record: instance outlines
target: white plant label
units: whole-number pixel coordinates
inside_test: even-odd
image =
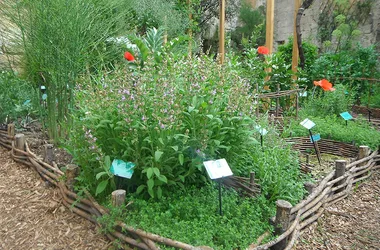
[[[233,174],[226,160],[224,158],[222,159],[214,160],[203,162],[204,165],[211,180],[212,179],[217,179],[229,176],[232,176]]]

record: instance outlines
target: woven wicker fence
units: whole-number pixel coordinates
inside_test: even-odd
[[[336,161],[337,169],[324,178],[305,200],[293,207],[286,201],[278,201],[277,213],[275,223],[278,225],[276,231],[280,234],[276,239],[264,245],[257,246],[253,242],[249,249],[290,249],[296,241],[300,233],[304,228],[318,219],[323,212],[326,205],[334,203],[346,197],[352,189],[352,185],[371,176],[371,171],[380,167],[375,165],[380,159],[377,151],[370,153],[369,148],[364,146],[359,148],[359,153],[358,160],[347,165],[345,161]],[[102,225],[96,219],[110,212],[106,208],[98,204],[88,192],[85,198],[78,196],[73,190],[73,184],[77,170],[77,166],[73,165],[68,165],[65,173],[61,171],[54,162],[49,163],[34,154],[30,149],[22,134],[14,135],[14,126],[8,126],[6,131],[0,129],[0,145],[11,150],[12,157],[16,161],[31,167],[37,171],[41,177],[59,189],[62,199],[63,204],[75,213],[102,227]],[[148,250],[153,250],[160,249],[158,245],[164,245],[182,249],[191,250],[212,249],[206,246],[197,247],[137,229],[131,227],[122,222],[118,221],[115,224],[115,230],[106,234],[110,241],[118,240],[122,243],[124,249],[130,249],[134,248]],[[340,150],[339,143],[326,140],[325,147],[326,151],[333,151]],[[244,182],[251,188],[260,188],[244,178],[239,181]],[[342,152],[352,155],[358,150],[347,150]],[[304,142],[306,146],[306,139],[297,139],[292,142]]]

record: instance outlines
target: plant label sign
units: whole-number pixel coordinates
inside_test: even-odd
[[[131,179],[132,176],[134,171],[135,164],[131,162],[125,162],[121,160],[115,159],[114,159],[110,168],[110,172],[116,176],[122,177],[124,178]]]
[[[229,176],[232,176],[233,174],[226,160],[224,159],[217,159],[219,160],[214,160],[203,162],[204,165],[210,178],[212,180],[221,178]]]
[[[348,120],[349,120],[353,119],[352,115],[348,112],[342,112],[344,113],[340,113],[340,115],[343,119],[347,121]]]
[[[300,125],[301,125],[307,129],[309,130],[315,126],[315,123],[307,118],[301,122]]]
[[[311,138],[310,136],[310,141],[313,142],[313,141],[316,142],[320,140],[321,140],[321,138],[320,134],[315,134],[314,136],[313,134]]]
[[[268,129],[267,131],[264,127],[263,129],[260,125],[256,125],[258,126],[255,126],[255,128],[258,132],[259,130],[259,133],[263,136],[264,136],[268,133]]]
[[[307,97],[307,91],[303,91],[305,92],[301,92],[299,93],[299,97]]]

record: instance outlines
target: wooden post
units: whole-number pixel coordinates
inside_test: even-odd
[[[299,107],[299,93],[297,90],[296,95],[296,119],[298,119]]]
[[[306,163],[309,164],[310,162],[310,155],[308,154],[306,154]]]
[[[269,54],[271,54],[273,51],[273,43],[274,25],[274,0],[267,0],[266,3],[266,46],[269,50]]]
[[[275,232],[278,236],[279,235],[283,233],[288,229],[290,222],[290,218],[292,205],[287,201],[281,200],[279,200],[275,202],[277,207],[276,213],[275,226]],[[273,246],[273,249],[277,250],[281,250],[286,248],[287,243],[288,239],[286,238]]]
[[[249,187],[252,188],[254,187],[255,177],[255,173],[254,172],[250,172],[250,183]]]
[[[305,184],[304,182],[304,187],[307,191],[309,196],[312,192],[313,192],[316,186],[315,184],[310,182],[306,182]]]
[[[45,144],[44,146],[43,157],[43,161],[51,165],[52,165],[52,163],[55,159],[54,150],[53,152],[54,147],[53,144]]]
[[[79,174],[79,168],[77,165],[73,164],[68,164],[66,167],[66,184],[68,188],[70,191],[74,191],[74,186],[76,182],[76,179],[75,179]]]
[[[126,195],[126,191],[121,189],[120,189],[112,192],[112,205],[115,207],[119,207],[123,205],[125,201]]]
[[[14,137],[15,135],[15,124],[8,124],[7,126],[7,130],[8,136]]]
[[[15,137],[15,148],[20,150],[25,151],[25,138],[24,134],[16,134]],[[20,155],[21,154],[16,152],[16,155]]]
[[[224,63],[225,45],[225,0],[219,0],[219,5],[220,3],[219,10],[219,22],[220,20],[219,29],[219,56],[220,64],[222,64]]]
[[[192,27],[190,27],[188,31],[189,38],[188,49],[188,57],[191,58],[192,56]],[[189,12],[188,14],[190,25],[192,25],[192,13],[191,0],[187,0],[188,8],[188,12]]]
[[[256,84],[256,89],[257,101],[256,106],[257,104],[256,111],[256,115],[258,119],[259,117],[259,105],[260,101],[259,94],[259,86],[257,82]]]
[[[298,62],[299,56],[297,40],[296,23],[296,19],[298,10],[300,7],[300,0],[293,0],[295,1],[294,4],[295,9],[294,12],[294,24],[293,41],[292,60],[292,70],[294,74],[293,73],[292,79],[295,80],[297,79],[296,73],[297,73]]]
[[[368,156],[369,156],[370,152],[370,148],[367,146],[360,146],[359,149],[359,153],[358,160],[362,159]],[[362,162],[364,163],[360,163],[359,166],[363,166],[367,164],[367,162]]]
[[[276,99],[276,116],[278,119],[279,115],[279,98],[277,95]],[[278,96],[280,92],[280,84],[277,84],[277,94]]]
[[[345,175],[346,168],[347,162],[346,160],[336,160],[335,163],[335,172],[334,179],[338,178]],[[334,185],[337,186],[338,186],[344,183],[344,180],[341,180]],[[335,191],[335,193],[337,193],[343,190],[343,188]]]

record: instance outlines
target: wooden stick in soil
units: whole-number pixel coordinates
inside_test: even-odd
[[[125,202],[126,195],[126,191],[124,190],[120,189],[112,192],[112,204],[114,207],[118,207],[122,206]]]
[[[15,148],[21,151],[24,151],[25,149],[25,138],[24,134],[16,134],[15,137]],[[20,155],[19,151],[18,153],[17,151],[16,154]]]
[[[54,147],[53,144],[45,144],[44,146],[43,157],[43,161],[49,164],[49,165],[53,165],[52,164],[55,159],[54,150],[53,152]]]
[[[277,235],[279,235],[283,233],[288,229],[290,222],[290,218],[292,205],[288,202],[283,200],[278,200],[276,203],[277,209],[276,213],[275,226],[275,231]],[[273,249],[277,250],[281,250],[285,248],[287,244],[287,240],[286,238],[273,246]]]
[[[8,136],[13,137],[15,136],[15,124],[8,124],[7,128],[7,132]]]
[[[78,176],[79,172],[79,168],[77,165],[73,164],[68,164],[66,167],[66,184],[68,188],[70,191],[74,191],[74,186],[76,182],[76,179],[74,179]]]

